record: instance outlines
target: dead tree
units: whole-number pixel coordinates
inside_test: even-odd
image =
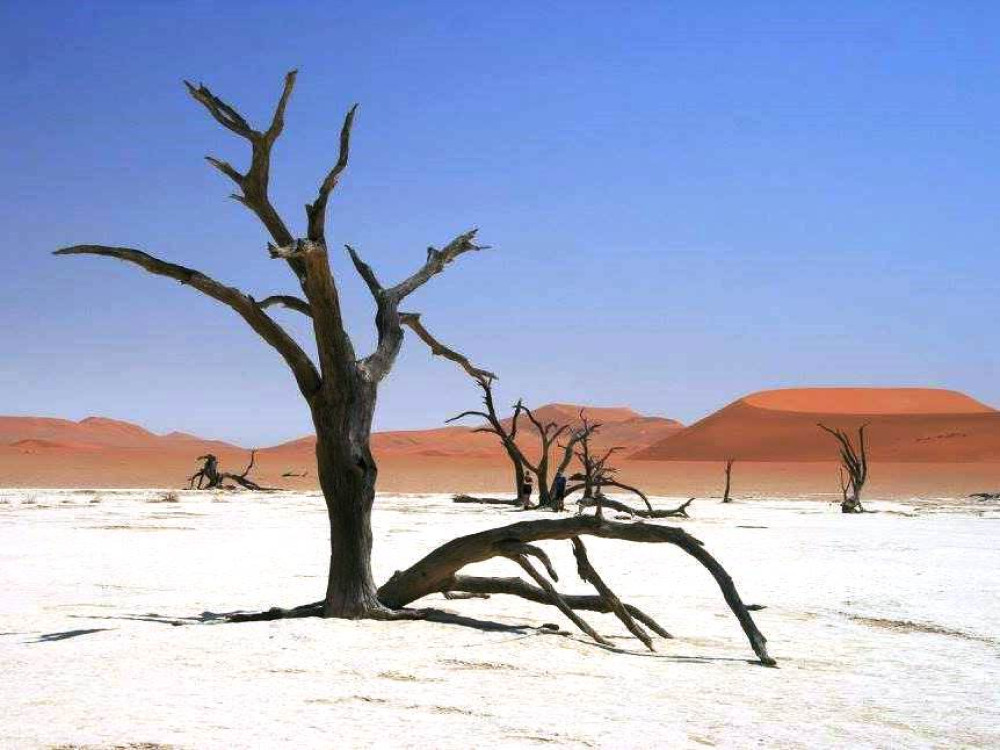
[[[479,499],[466,495],[455,496],[454,501],[472,503],[480,500],[487,504],[522,505],[519,500],[525,475],[526,460],[516,442],[520,409],[516,405],[509,427],[505,426],[497,412],[492,388],[493,378],[478,375],[473,377],[482,391],[485,410],[468,410],[445,421],[449,424],[472,416],[484,419],[487,423],[472,432],[492,434],[499,439],[512,464],[514,477],[514,494],[516,499],[512,501],[494,498],[485,498]]]
[[[514,407],[515,418],[522,412],[526,415],[538,434],[540,446],[537,460],[533,462],[524,457],[524,465],[535,475],[538,491],[538,502],[537,507],[561,510],[554,507],[550,487],[549,467],[551,450],[558,440],[570,427],[566,424],[560,425],[553,421],[544,423],[537,419],[531,409],[525,406],[520,400]]]
[[[201,468],[189,478],[189,484],[188,489],[194,489],[196,480],[197,480],[197,489],[203,489],[203,481],[209,489],[222,485],[218,470],[218,460],[216,456],[212,454],[206,454],[196,459],[204,462]]]
[[[464,232],[440,249],[428,248],[426,260],[411,276],[387,288],[355,249],[346,247],[350,258],[376,301],[377,344],[374,353],[358,358],[343,322],[337,284],[330,267],[325,226],[327,204],[347,165],[356,106],[349,109],[341,130],[338,160],[322,181],[315,199],[306,206],[306,235],[297,239],[272,205],[268,192],[271,149],[283,130],[285,110],[297,76],[291,71],[266,131],[255,130],[239,112],[202,85],[186,84],[190,93],[222,126],[249,142],[252,154],[249,169],[242,173],[228,163],[209,156],[209,162],[238,186],[236,200],[253,212],[271,235],[270,255],[288,263],[304,295],[275,295],[259,301],[196,270],[166,262],[137,249],[96,245],[79,245],[56,251],[57,255],[96,255],[119,259],[191,287],[231,308],[284,359],[310,409],[315,428],[318,471],[330,523],[331,548],[326,593],[322,601],[287,610],[279,609],[233,619],[268,619],[317,615],[340,618],[411,619],[428,617],[428,612],[403,608],[427,595],[444,592],[512,593],[536,600],[541,596],[579,623],[572,600],[562,596],[534,566],[530,558],[547,559],[534,543],[590,535],[641,543],[671,543],[689,553],[711,572],[762,664],[775,663],[729,575],[698,541],[680,529],[652,524],[623,524],[587,516],[530,521],[468,535],[449,541],[406,570],[396,573],[381,588],[375,585],[371,571],[372,517],[377,470],[369,442],[378,386],[392,368],[403,341],[405,325],[431,347],[433,353],[454,361],[473,377],[496,377],[440,343],[424,328],[418,314],[399,310],[405,299],[464,254],[484,249],[475,242],[476,230]],[[265,309],[277,303],[305,315],[311,320],[319,365]],[[470,579],[458,574],[465,566],[500,556],[514,561],[537,585],[518,579]],[[616,611],[614,601],[596,585],[602,611]],[[590,637],[601,638],[592,628]]]
[[[721,503],[729,503],[733,501],[730,495],[732,467],[735,459],[727,459],[725,467],[725,486]]]
[[[857,445],[853,442],[847,432],[838,428],[831,428],[819,422],[818,426],[836,439],[840,447],[841,468],[840,475],[842,498],[841,508],[843,513],[863,513],[864,509],[861,503],[861,494],[868,477],[868,447],[865,434],[867,422],[858,429]]]
[[[563,446],[563,455],[554,472],[550,474],[553,446],[558,445],[558,439],[571,429],[569,424],[559,424],[553,421],[542,423],[521,400],[514,406],[515,420],[519,413],[523,412],[536,430],[539,440],[539,450],[538,459],[532,463],[521,451],[524,466],[536,477],[539,498],[537,507],[560,512],[565,510],[564,500],[568,492],[564,492],[562,497],[556,498],[551,491],[551,478],[566,471],[573,458],[575,446],[582,440],[590,436],[600,425],[591,425],[587,422],[583,411],[580,412],[581,427],[571,431],[567,444]]]
[[[565,497],[580,491],[584,492],[577,504],[579,508],[596,507],[599,515],[603,505],[634,515],[648,517],[667,517],[649,515],[655,512],[647,496],[637,488],[619,481],[616,477],[617,469],[609,465],[609,459],[623,448],[619,446],[610,447],[601,456],[593,453],[590,442],[591,436],[600,429],[600,424],[590,425],[581,410],[581,422],[583,427],[576,436],[577,449],[572,445],[566,446],[579,461],[582,470],[569,477],[579,483],[566,488]],[[603,487],[614,487],[634,494],[641,498],[646,507],[644,511],[631,508],[625,504],[610,500],[603,493]],[[668,514],[686,517],[686,505]],[[564,457],[564,470],[569,461]]]
[[[212,454],[200,455],[197,460],[204,462],[202,468],[189,478],[189,489],[194,489],[197,479],[197,489],[235,489],[232,485],[225,485],[226,480],[235,482],[246,489],[256,491],[268,491],[272,489],[262,487],[248,478],[249,473],[254,466],[256,450],[255,448],[251,453],[248,465],[240,475],[229,472],[220,472],[218,460],[216,456]]]

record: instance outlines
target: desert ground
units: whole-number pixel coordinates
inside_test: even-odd
[[[323,595],[328,527],[322,498],[313,492],[250,493],[166,492],[162,490],[38,490],[0,489],[0,657],[5,687],[0,705],[0,746],[14,748],[153,746],[178,747],[594,747],[997,747],[1000,736],[1000,553],[996,544],[1000,507],[994,503],[953,500],[869,501],[876,514],[844,517],[829,501],[757,498],[728,505],[697,500],[683,525],[729,568],[745,601],[766,606],[754,614],[779,668],[760,667],[708,573],[678,548],[589,541],[592,560],[623,599],[644,608],[675,636],[647,653],[610,615],[586,615],[617,646],[613,651],[592,643],[552,608],[498,595],[486,600],[448,601],[436,595],[420,603],[468,617],[464,624],[303,620],[233,624],[218,620],[218,613],[300,604]],[[382,494],[374,513],[376,575],[381,580],[451,537],[535,515],[487,507],[454,505],[445,495]],[[544,543],[561,575],[561,590],[583,593],[567,543]],[[513,563],[492,561],[481,571],[513,576]]]

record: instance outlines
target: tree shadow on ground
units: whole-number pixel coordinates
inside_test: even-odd
[[[443,610],[430,609],[422,611],[421,618],[411,620],[417,622],[429,622],[460,626],[487,632],[502,632],[526,635],[538,632],[554,632],[554,626],[548,625],[536,626],[525,624],[508,624],[461,615]],[[69,615],[73,617],[83,619],[123,620],[149,622],[173,626],[221,623],[239,624],[231,618],[253,614],[242,610],[226,612],[203,611],[200,615],[186,616],[174,616],[152,613],[94,616],[90,615]],[[82,634],[93,631],[70,631]]]
[[[26,643],[43,643],[56,642],[84,635],[110,630],[113,628],[90,628],[88,629],[81,629],[41,634],[35,639]]]

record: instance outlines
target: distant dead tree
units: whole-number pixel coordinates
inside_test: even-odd
[[[834,437],[840,446],[841,467],[839,471],[842,496],[841,508],[843,513],[863,513],[864,509],[861,503],[861,494],[868,477],[868,447],[865,434],[867,423],[858,428],[857,444],[853,443],[847,432],[838,428],[831,428],[819,422],[819,427]]]
[[[733,501],[730,495],[731,487],[731,481],[732,467],[735,459],[727,459],[725,466],[725,484],[723,497],[721,503],[729,503]]]
[[[590,507],[595,507],[597,515],[601,516],[604,506],[640,518],[688,517],[687,508],[695,498],[691,498],[679,507],[672,509],[654,509],[645,493],[633,486],[623,483],[616,478],[617,469],[609,465],[609,458],[624,448],[617,446],[607,449],[600,456],[591,451],[590,439],[600,425],[589,426],[581,411],[581,421],[586,429],[578,439],[579,447],[574,451],[582,469],[569,478],[580,483],[567,488],[566,496],[582,490],[583,494],[577,504],[580,510]],[[646,508],[634,508],[624,503],[607,497],[603,492],[603,487],[614,487],[636,494],[645,504]]]
[[[251,453],[248,465],[240,475],[228,472],[220,472],[218,458],[212,454],[200,455],[197,460],[203,461],[202,467],[189,478],[189,489],[216,489],[233,488],[232,485],[224,485],[227,480],[235,482],[246,489],[256,491],[264,491],[272,489],[262,487],[248,478],[248,474],[254,466],[256,450],[254,448]]]
[[[713,576],[762,664],[773,665],[764,639],[726,571],[699,541],[681,529],[645,523],[622,523],[589,516],[528,520],[452,539],[377,588],[371,572],[372,517],[377,469],[369,443],[378,387],[394,365],[408,326],[434,353],[455,362],[473,377],[496,377],[472,364],[467,357],[439,343],[423,326],[419,314],[400,310],[403,301],[463,255],[485,249],[476,243],[476,229],[461,233],[442,248],[428,248],[425,261],[415,272],[394,286],[385,286],[356,250],[347,245],[347,254],[375,300],[377,339],[375,352],[359,358],[344,323],[337,284],[329,263],[325,220],[328,201],[346,168],[356,107],[350,108],[341,127],[339,157],[320,184],[316,197],[306,208],[305,237],[296,237],[273,205],[268,194],[271,150],[283,129],[286,108],[296,80],[295,70],[286,76],[283,90],[267,129],[257,130],[234,108],[202,85],[186,84],[190,94],[222,126],[248,142],[252,151],[246,173],[212,156],[207,161],[237,185],[236,200],[254,213],[270,234],[269,255],[287,262],[304,296],[277,294],[260,300],[193,269],[167,262],[134,248],[81,244],[56,251],[58,255],[96,255],[118,259],[191,287],[231,308],[286,362],[310,410],[316,432],[316,451],[319,477],[328,512],[331,545],[326,593],[322,600],[289,609],[234,615],[228,619],[238,621],[317,616],[356,619],[426,619],[443,613],[405,608],[413,602],[436,593],[509,594],[555,606],[596,641],[608,643],[579,617],[577,609],[615,613],[631,631],[637,620],[634,609],[625,609],[633,621],[624,617],[619,601],[593,573],[591,564],[578,556],[580,572],[598,591],[595,597],[564,597],[551,583],[558,578],[544,551],[535,544],[545,540],[573,541],[587,535],[638,543],[666,543],[678,546],[701,563]],[[280,304],[310,319],[319,365],[266,310]],[[497,557],[507,558],[520,567],[535,584],[519,578],[488,578],[460,575],[463,567]],[[537,570],[532,558],[541,562],[550,577]],[[667,632],[647,622],[649,628],[661,634]]]
[[[576,445],[581,441],[588,438],[601,424],[589,424],[583,410],[580,413],[580,427],[572,429],[570,424],[559,424],[554,421],[543,422],[536,417],[532,411],[520,401],[515,405],[515,415],[519,412],[523,412],[534,427],[539,438],[539,452],[537,461],[530,461],[522,451],[523,464],[536,478],[539,499],[536,507],[548,509],[558,512],[565,510],[564,500],[568,492],[568,487],[561,497],[555,497],[551,490],[554,475],[565,474],[573,458]],[[550,472],[552,458],[553,446],[562,448],[562,456],[554,472]],[[559,438],[568,432],[570,436],[565,445],[558,443]]]
[[[447,420],[449,424],[472,416],[484,419],[487,423],[472,432],[492,434],[499,439],[512,464],[514,483],[514,500],[499,498],[482,498],[466,495],[457,495],[453,498],[456,503],[477,503],[503,505],[521,505],[521,489],[524,482],[526,460],[516,442],[520,409],[516,405],[509,428],[504,425],[497,412],[493,392],[493,378],[479,375],[473,378],[483,392],[483,401],[485,410],[471,410],[463,412]]]

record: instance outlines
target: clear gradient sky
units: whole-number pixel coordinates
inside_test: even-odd
[[[501,399],[626,405],[690,422],[751,390],[800,385],[907,385],[951,387],[1000,405],[1000,44],[1000,4],[993,2],[703,2],[607,3],[152,2],[24,3],[0,3],[0,53],[4,99],[0,155],[3,276],[0,309],[0,413],[80,418],[94,413],[262,446],[308,432],[309,418],[284,363],[229,310],[175,283],[107,259],[50,257],[49,250],[82,242],[129,245],[199,269],[259,297],[296,288],[287,267],[266,257],[264,233],[247,211],[227,197],[232,187],[200,158],[210,153],[244,165],[246,145],[215,124],[185,93],[180,79],[202,80],[258,124],[266,119],[288,68],[301,73],[272,169],[273,198],[288,220],[301,230],[304,205],[335,158],[337,132],[346,107],[360,101],[351,166],[332,205],[333,239],[358,246],[385,279],[398,279],[421,263],[425,248],[476,224],[493,251],[463,258],[412,298],[433,332],[501,375]],[[377,424],[381,429],[435,426],[478,398],[468,378],[411,339],[381,393]],[[366,290],[340,255],[335,260],[359,349],[370,343],[372,306]],[[302,332],[294,313],[277,313]]]

